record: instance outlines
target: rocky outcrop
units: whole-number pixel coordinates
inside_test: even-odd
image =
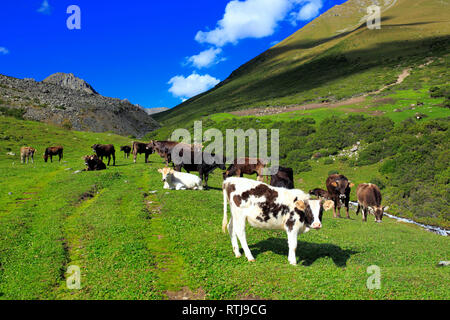
[[[49,83],[57,85],[66,88],[74,90],[83,91],[89,94],[98,94],[91,85],[90,85],[85,81],[81,79],[76,77],[71,73],[68,74],[64,73],[56,73],[51,75],[42,81],[44,83]]]
[[[41,82],[37,82],[32,79],[19,79],[0,75],[0,106],[7,106],[11,108],[24,108],[24,119],[39,121],[53,124],[80,131],[102,132],[109,131],[126,136],[132,135],[140,138],[161,126],[140,107],[132,104],[127,100],[105,97],[99,94],[85,81],[70,74],[57,73],[47,78]]]

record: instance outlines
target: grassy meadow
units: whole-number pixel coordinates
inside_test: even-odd
[[[117,151],[117,166],[102,172],[74,172],[84,168],[82,156],[91,154],[90,146],[95,143],[113,143],[117,147],[130,143],[131,139],[108,133],[100,134],[70,131],[39,123],[0,117],[0,261],[0,299],[173,299],[185,297],[199,299],[450,299],[450,271],[445,267],[438,267],[439,260],[449,260],[450,244],[448,239],[417,227],[386,218],[378,225],[371,219],[365,224],[351,211],[351,219],[333,219],[331,212],[325,213],[322,230],[300,236],[297,252],[298,267],[289,265],[287,259],[288,247],[285,232],[247,228],[247,239],[257,262],[250,263],[244,258],[236,259],[232,252],[229,236],[221,231],[222,212],[221,175],[218,169],[209,180],[212,189],[203,191],[165,191],[157,169],[163,167],[163,160],[153,154],[148,165],[140,156],[136,165]],[[305,190],[322,186],[329,170],[336,169],[345,174],[355,183],[364,182],[378,174],[376,164],[355,169],[342,162],[323,166],[321,161],[312,163],[313,170],[295,176],[296,186]],[[45,146],[64,145],[65,154],[62,162],[44,163],[42,156]],[[67,268],[73,264],[81,268],[81,290],[69,290],[66,286]],[[381,289],[371,291],[366,287],[367,267],[377,265],[381,270]],[[22,145],[30,145],[38,149],[34,164],[20,165],[19,150]],[[12,151],[16,156],[7,156]]]

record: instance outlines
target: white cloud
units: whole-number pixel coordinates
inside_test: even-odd
[[[222,49],[218,48],[211,48],[209,49],[201,52],[197,55],[192,56],[188,58],[187,59],[188,63],[192,64],[195,67],[201,69],[199,68],[209,67],[220,62],[225,60],[226,59],[222,58],[217,57],[222,53]]]
[[[4,55],[9,54],[9,50],[8,49],[4,47],[0,47],[0,54]]]
[[[218,21],[215,29],[210,31],[200,31],[195,35],[195,40],[201,43],[207,43],[212,44],[218,47],[222,47],[229,43],[235,44],[240,40],[247,38],[260,38],[272,35],[274,33],[279,22],[289,17],[292,21],[303,20],[309,20],[317,16],[323,5],[321,0],[247,0],[243,1],[233,0],[227,4],[223,18]]]
[[[171,85],[171,87],[169,90],[173,95],[182,99],[182,100],[187,99],[204,92],[210,89],[216,85],[221,81],[207,74],[205,75],[200,75],[194,72],[194,73],[187,77],[181,76],[179,75],[174,77],[167,83]]]
[[[310,20],[318,16],[319,12],[323,5],[322,0],[301,0],[297,3],[304,4],[301,9],[297,13],[293,13],[293,17],[297,20],[306,21]]]
[[[209,31],[199,31],[196,35],[195,40],[201,43],[209,43],[221,47],[228,43],[236,44],[239,40],[247,38],[262,38],[273,34],[279,21],[285,17],[291,6],[291,0],[248,0],[244,1],[232,0],[227,5],[222,20],[218,21],[216,29]]]
[[[43,1],[40,8],[36,11],[38,12],[46,15],[50,15],[52,10],[52,9],[48,1],[49,0],[43,0]]]

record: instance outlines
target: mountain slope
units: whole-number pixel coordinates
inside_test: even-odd
[[[37,82],[32,79],[21,79],[0,75],[0,111],[8,114],[12,113],[25,119],[55,124],[67,128],[84,131],[101,132],[110,131],[121,135],[141,137],[161,126],[140,107],[132,104],[129,101],[106,97],[99,94],[85,81],[76,77],[72,74],[58,73],[50,76],[41,82]]]
[[[448,0],[399,0],[383,1],[382,26],[380,30],[370,30],[366,27],[364,17],[368,6],[379,1],[359,0],[351,0],[331,9],[294,34],[233,72],[228,78],[209,91],[193,98],[168,111],[156,115],[155,119],[167,125],[181,125],[209,114],[240,109],[293,105],[312,102],[335,101],[377,90],[386,85],[395,82],[405,68],[421,65],[431,57],[442,56],[448,52],[450,40],[450,6]]]

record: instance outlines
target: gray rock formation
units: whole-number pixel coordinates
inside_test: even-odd
[[[0,74],[0,107],[20,108],[24,110],[24,119],[50,123],[72,129],[82,131],[102,132],[109,131],[126,136],[132,135],[140,138],[161,126],[141,108],[132,104],[127,100],[105,97],[99,94],[85,81],[77,78],[73,75],[58,73],[47,78],[41,82],[37,82],[30,79],[24,80],[6,76]]]
[[[68,74],[64,73],[56,73],[51,75],[42,81],[44,83],[49,83],[61,86],[62,87],[74,90],[83,91],[89,94],[98,94],[91,85],[90,85],[85,81],[81,79],[76,77],[71,73]]]

